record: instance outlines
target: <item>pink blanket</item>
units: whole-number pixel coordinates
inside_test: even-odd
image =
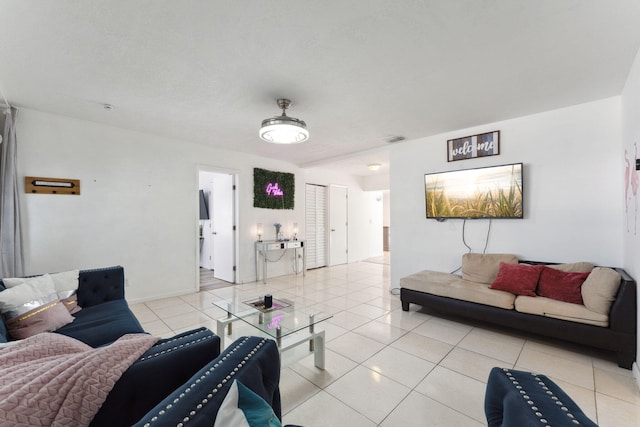
[[[51,333],[43,333],[25,339],[5,348],[0,348],[0,426],[87,426],[96,414],[114,385],[126,369],[156,342],[157,338],[144,334],[125,335],[109,346],[94,349],[84,343],[63,335]]]

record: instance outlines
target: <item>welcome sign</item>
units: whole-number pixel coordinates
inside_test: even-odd
[[[480,157],[485,157],[499,155],[499,150],[500,130],[456,139],[447,140],[448,162],[462,160]]]

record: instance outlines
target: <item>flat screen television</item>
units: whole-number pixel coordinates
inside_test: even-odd
[[[208,220],[209,218],[209,213],[204,191],[203,190],[199,190],[199,212],[200,220]]]
[[[440,219],[523,218],[523,163],[505,165],[425,174],[426,218]]]

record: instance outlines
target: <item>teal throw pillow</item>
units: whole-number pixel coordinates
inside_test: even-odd
[[[282,424],[273,411],[270,405],[266,402],[261,397],[237,380],[234,380],[227,394],[220,407],[215,420],[214,427],[232,426],[245,427],[282,427]]]

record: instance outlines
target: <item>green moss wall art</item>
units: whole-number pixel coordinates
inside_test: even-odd
[[[258,168],[254,168],[254,207],[272,209],[294,209],[295,183],[295,175],[291,173],[277,172]]]

